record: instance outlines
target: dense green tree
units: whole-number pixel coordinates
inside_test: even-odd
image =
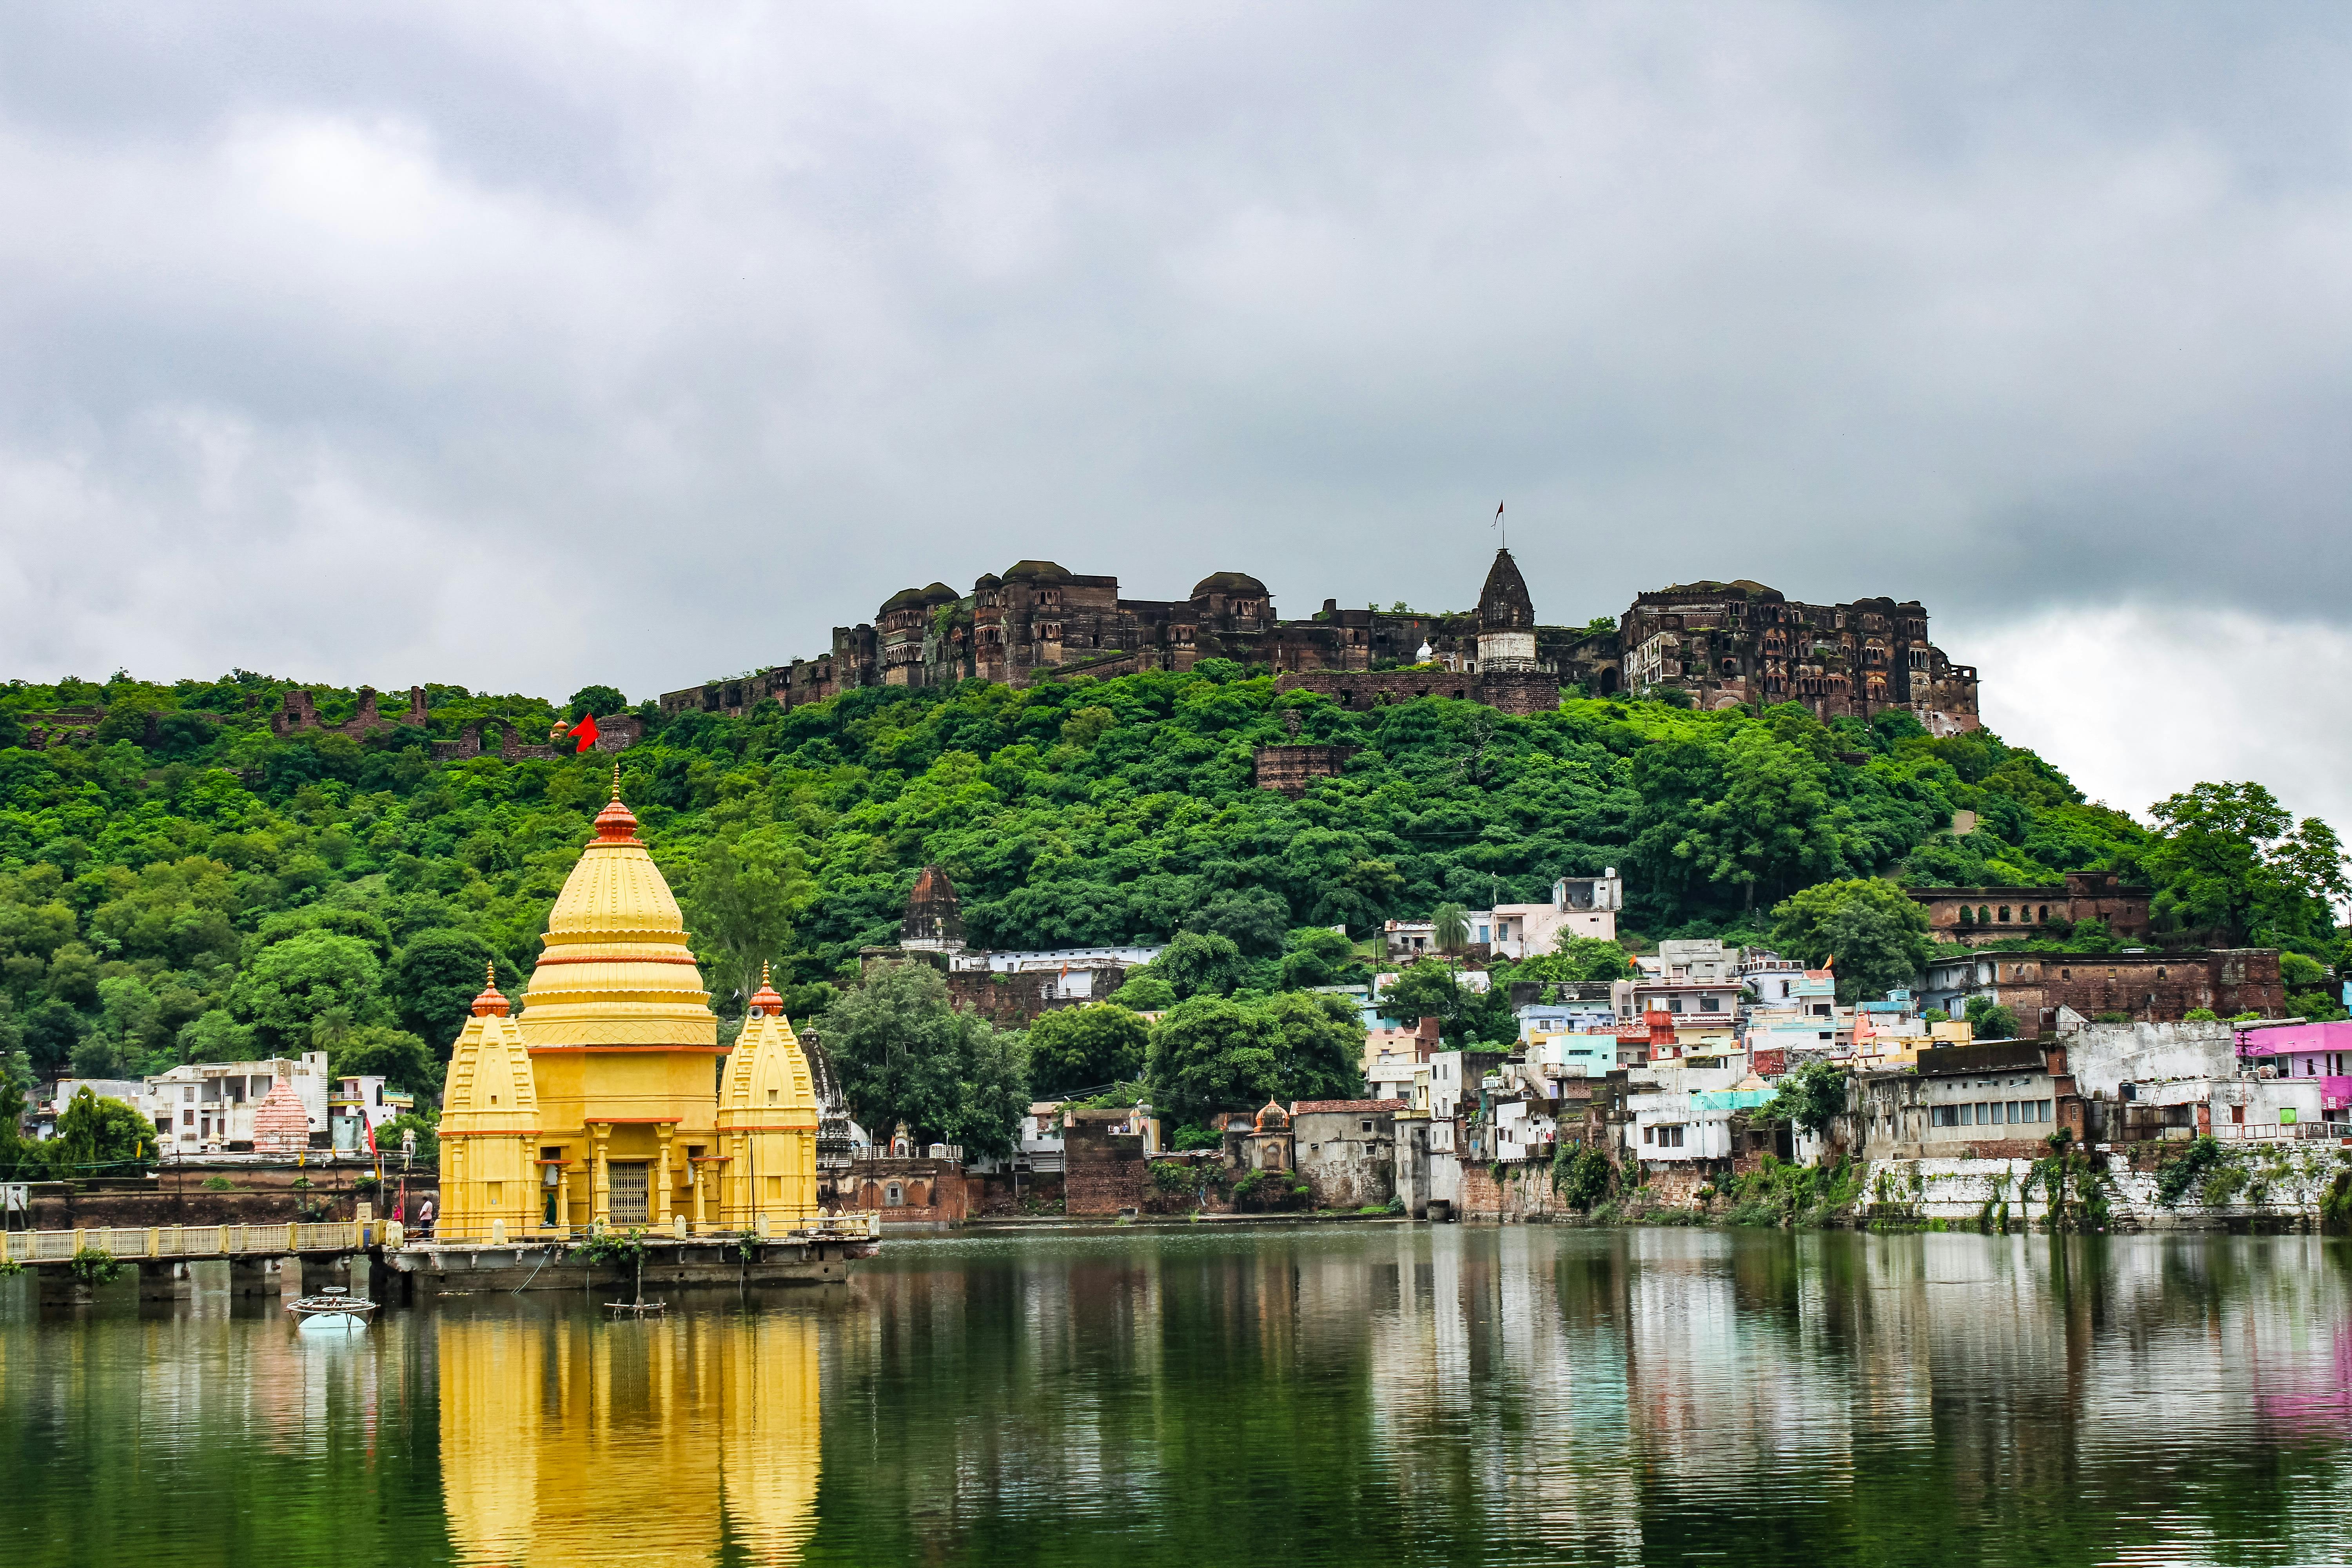
[[[390,1013],[380,994],[382,968],[367,944],[356,938],[312,930],[263,949],[237,978],[228,994],[229,1010],[252,1028],[257,1046],[273,1054],[294,1054],[310,1047],[313,1026],[329,1011],[339,1011],[353,1024],[386,1022]]]
[[[385,977],[384,991],[398,1026],[425,1039],[444,1061],[470,1013],[471,1000],[481,992],[496,960],[488,942],[469,931],[434,929],[422,931],[399,950]],[[520,975],[510,964],[499,964],[496,977],[502,987],[518,983]]]
[[[184,1025],[177,1033],[176,1045],[181,1060],[188,1062],[215,1062],[251,1059],[253,1050],[252,1029],[238,1022],[225,1008],[214,1008]]]
[[[2341,844],[2333,829],[2316,817],[2295,822],[2265,787],[2252,783],[2202,783],[2152,805],[2151,815],[2166,831],[2142,856],[2142,865],[2159,881],[2162,910],[2189,926],[2210,928],[2234,942],[2262,933],[2269,939],[2333,937],[2333,908],[2351,900]]]
[[[1765,1109],[1768,1113],[1781,1115],[1817,1138],[1825,1133],[1832,1119],[1846,1108],[1848,1094],[1848,1074],[1826,1060],[1811,1058],[1801,1062],[1777,1083],[1773,1099]]]
[[[23,1134],[23,1122],[26,1103],[25,1089],[8,1078],[0,1078],[0,1181],[42,1180],[50,1171],[44,1149]]]
[[[793,919],[813,892],[799,847],[786,829],[771,826],[708,844],[693,870],[685,906],[689,923],[712,961],[715,992],[741,1005],[757,989],[761,964],[782,955],[791,948]]]
[[[1927,910],[1898,886],[1875,879],[1854,879],[1820,884],[1790,896],[1775,908],[1772,938],[1780,953],[1814,965],[1834,961],[1839,999],[1848,1003],[1879,996],[1891,988],[1912,985],[1934,951]]]
[[[1285,989],[1305,989],[1349,983],[1363,973],[1351,942],[1340,932],[1325,927],[1307,927],[1290,931],[1280,963],[1280,983]]]
[[[1974,1038],[1980,1040],[2005,1040],[2016,1038],[2018,1032],[2018,1020],[2015,1012],[2007,1005],[1998,1004],[1989,997],[1979,995],[1969,998],[1964,1012],[1965,1020],[1971,1025]]]
[[[56,1121],[55,1134],[44,1149],[54,1178],[63,1180],[85,1179],[92,1176],[129,1174],[153,1163],[155,1129],[129,1102],[98,1096],[86,1085],[78,1089]]]
[[[618,689],[606,685],[589,685],[574,692],[565,704],[564,711],[568,721],[574,722],[590,714],[605,717],[625,713],[628,707],[626,697]]]
[[[42,1078],[54,1077],[66,1068],[80,1039],[84,1026],[82,1018],[70,1005],[54,998],[44,998],[26,1010],[23,1016],[23,1047],[36,1074]]]
[[[1291,914],[1287,904],[1277,893],[1263,888],[1219,890],[1182,920],[1183,931],[1210,933],[1230,939],[1243,954],[1265,954],[1281,951]]]
[[[1150,1035],[1146,1025],[1132,1010],[1103,1004],[1048,1012],[1034,1021],[1026,1031],[1033,1093],[1041,1099],[1055,1099],[1137,1078],[1142,1068]]]
[[[1555,941],[1553,952],[1530,959],[1513,971],[1512,978],[1565,982],[1607,982],[1632,977],[1634,969],[1630,956],[1620,943],[1610,940],[1580,936],[1564,930]]]
[[[1657,700],[1566,699],[1555,710],[1510,716],[1439,696],[1357,711],[1223,661],[1196,669],[1008,687],[869,688],[789,710],[765,702],[743,716],[647,713],[645,742],[618,755],[433,760],[427,745],[481,721],[537,740],[576,705],[431,685],[426,732],[273,735],[268,719],[293,681],[242,671],[215,679],[0,684],[0,714],[96,706],[124,716],[106,739],[0,752],[0,991],[13,1006],[27,1068],[60,1069],[86,1037],[119,1048],[100,988],[135,979],[155,1004],[144,1057],[246,1055],[230,994],[268,952],[322,934],[361,942],[382,966],[373,998],[334,996],[289,1020],[295,1043],[394,1026],[446,1050],[492,955],[508,984],[532,962],[548,911],[609,792],[613,766],[692,921],[709,989],[728,1006],[757,957],[772,957],[788,1008],[803,1019],[857,977],[859,948],[894,941],[908,885],[923,864],[950,867],[975,945],[1009,947],[1223,939],[1231,952],[1178,954],[1185,988],[1145,970],[1117,1000],[1160,1012],[1195,990],[1243,998],[1318,983],[1337,957],[1282,938],[1296,928],[1344,925],[1359,937],[1438,905],[1538,900],[1558,876],[1627,867],[1627,931],[1759,940],[1758,910],[1816,880],[2053,886],[2072,868],[2114,868],[2158,883],[2158,919],[2188,940],[2247,940],[2333,962],[2344,942],[2326,904],[2342,868],[2332,832],[2274,823],[2247,785],[2210,785],[2156,830],[2084,799],[2049,763],[1988,732],[1931,738],[1900,712],[1822,725],[1795,708],[1702,711]],[[721,949],[696,882],[717,847],[740,863],[762,845],[790,846],[809,885],[784,924]],[[1252,750],[1284,740],[1293,721],[1302,740],[1357,747],[1345,770],[1294,798],[1254,787]],[[1448,1038],[1490,1044],[1509,1037],[1504,984],[1573,968],[1550,956],[1492,969],[1496,990],[1457,996]],[[431,931],[471,939],[430,944],[443,973],[407,973],[401,959]],[[358,692],[307,683],[330,724],[355,712]],[[2077,952],[2116,940],[2086,927],[2063,937]]]
[[[1226,995],[1238,987],[1246,974],[1238,945],[1228,936],[1188,931],[1178,934],[1147,968],[1150,975],[1165,983],[1179,1001],[1200,995]]]
[[[1364,1030],[1355,1011],[1339,997],[1306,993],[1288,993],[1268,998],[1231,998],[1203,994],[1179,1004],[1151,1028],[1146,1078],[1153,1107],[1163,1116],[1192,1124],[1220,1110],[1255,1109],[1271,1098],[1287,1102],[1304,1099],[1360,1097],[1363,1091],[1360,1063]]]
[[[927,963],[881,964],[863,984],[843,994],[818,1020],[822,1041],[839,1076],[853,1116],[877,1139],[886,1138],[901,1120],[924,1142],[958,1143],[976,1153],[1007,1154],[1028,1103],[1026,1054],[1022,1037],[952,1006],[944,979]]]
[[[1139,1013],[1164,1011],[1175,1005],[1178,999],[1172,987],[1147,965],[1129,973],[1121,985],[1108,999],[1108,1004]]]
[[[341,1033],[330,1046],[330,1070],[339,1076],[381,1075],[392,1086],[437,1102],[443,1087],[444,1067],[422,1038],[413,1033],[378,1025],[356,1026]]]

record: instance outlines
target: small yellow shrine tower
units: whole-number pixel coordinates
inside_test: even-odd
[[[486,990],[454,1051],[444,1101],[440,1237],[452,1241],[489,1241],[493,1228],[562,1233],[594,1226],[734,1231],[797,1224],[814,1216],[816,1115],[808,1067],[773,991],[763,985],[730,1065],[675,900],[619,797],[616,769],[614,796],[555,902],[519,1019],[507,1019],[505,997]],[[721,1074],[729,1085],[728,1107],[720,1109]]]
[[[727,1228],[767,1231],[812,1219],[816,1214],[815,1155],[818,1113],[809,1066],[763,963],[761,990],[752,996],[724,1079],[717,1120],[726,1166],[722,1217]]]
[[[451,1239],[488,1241],[516,1237],[536,1226],[537,1169],[533,1162],[540,1129],[533,1070],[506,996],[497,990],[492,968],[453,1049],[439,1121],[441,1212],[438,1233]]]

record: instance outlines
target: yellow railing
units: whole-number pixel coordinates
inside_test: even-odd
[[[0,1232],[0,1257],[16,1263],[66,1261],[86,1248],[124,1258],[173,1259],[351,1251],[393,1240],[383,1222],[266,1225],[173,1226],[144,1227],[93,1227],[71,1230]]]

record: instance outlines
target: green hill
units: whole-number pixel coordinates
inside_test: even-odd
[[[862,945],[892,942],[909,885],[926,862],[950,871],[975,945],[1043,947],[1215,931],[1262,957],[1297,926],[1345,924],[1360,936],[1388,917],[1547,897],[1553,878],[1619,867],[1627,878],[1630,932],[1760,936],[1775,901],[1817,881],[1876,875],[1918,883],[2055,883],[2069,868],[2116,867],[2159,884],[2158,923],[2176,936],[2272,942],[2332,963],[2342,861],[2323,825],[2273,822],[2243,793],[2192,808],[2168,835],[2085,801],[2056,767],[1988,733],[1932,740],[1902,714],[1824,727],[1796,708],[1704,714],[1660,703],[1576,700],[1528,719],[1435,698],[1357,714],[1214,660],[1195,670],[1010,689],[973,682],[948,690],[865,689],[794,711],[653,720],[646,742],[618,757],[625,793],[686,906],[723,1009],[770,956],[796,1014],[818,1006]],[[426,742],[491,714],[540,735],[560,710],[542,700],[429,688],[431,732],[273,737],[266,721],[290,683],[240,672],[218,682],[15,684],[0,691],[0,746],[16,740],[21,717],[79,707],[97,720],[77,743],[0,751],[0,1039],[23,1073],[141,1069],[242,1047],[300,1048],[313,1042],[427,1079],[419,1047],[443,1053],[489,959],[511,985],[530,964],[545,914],[608,792],[612,758],[432,763]],[[1346,773],[1293,800],[1253,786],[1253,748],[1284,742],[1293,710],[1299,740],[1359,745]],[[330,721],[352,712],[357,693],[312,687]],[[1948,826],[1965,808],[1980,825],[1957,838]]]

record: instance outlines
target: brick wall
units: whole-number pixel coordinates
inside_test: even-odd
[[[1066,1000],[1056,996],[1060,980],[1059,971],[1039,971],[1008,973],[982,971],[952,971],[944,974],[954,1005],[1005,1026],[1021,1026],[1049,1011],[1106,999],[1124,983],[1127,970],[1116,964],[1097,970],[1092,997]]]
[[[38,1183],[31,1189],[31,1229],[58,1229],[112,1226],[133,1227],[171,1225],[274,1224],[298,1219],[298,1205],[306,1201],[325,1204],[329,1218],[345,1220],[353,1217],[355,1201],[371,1201],[378,1216],[387,1216],[401,1186],[396,1171],[379,1192],[362,1191],[354,1184],[361,1168],[190,1168],[170,1170],[155,1181],[110,1180],[79,1184]],[[406,1184],[406,1203],[412,1217],[424,1198],[437,1194],[437,1174],[428,1168]],[[214,1174],[232,1182],[231,1191],[206,1189],[202,1183]],[[298,1190],[291,1183],[306,1174],[314,1185]]]
[[[1153,1194],[1153,1185],[1139,1135],[1116,1135],[1108,1130],[1129,1113],[1122,1111],[1076,1111],[1065,1130],[1065,1210],[1069,1215],[1111,1215],[1127,1207],[1143,1208]]]
[[[1314,671],[1284,673],[1277,678],[1277,690],[1304,689],[1331,696],[1345,708],[1366,710],[1423,696],[1444,696],[1484,703],[1507,713],[1524,714],[1552,710],[1559,706],[1560,688],[1556,675],[1521,673],[1478,675],[1438,669],[1410,669],[1371,672]]]
[[[970,1183],[961,1164],[945,1160],[871,1158],[857,1160],[826,1183],[820,1179],[819,1205],[828,1212],[877,1210],[886,1224],[961,1224],[971,1213]],[[902,1201],[895,1205],[887,1201],[895,1184]]]
[[[2021,1029],[2047,1033],[2055,1029],[2057,1009],[2063,1005],[2094,1021],[2102,1014],[2120,1013],[2140,1022],[2178,1022],[2189,1011],[2205,1007],[2225,1019],[2249,1010],[2272,1018],[2283,1015],[2285,1004],[2276,950],[2241,949],[2184,953],[2040,954],[1987,953],[1986,961],[1999,963],[1998,986],[2002,1003],[2015,1010]]]
[[[1298,795],[1316,779],[1340,776],[1346,763],[1360,748],[1349,745],[1299,744],[1259,747],[1254,754],[1256,787]]]

